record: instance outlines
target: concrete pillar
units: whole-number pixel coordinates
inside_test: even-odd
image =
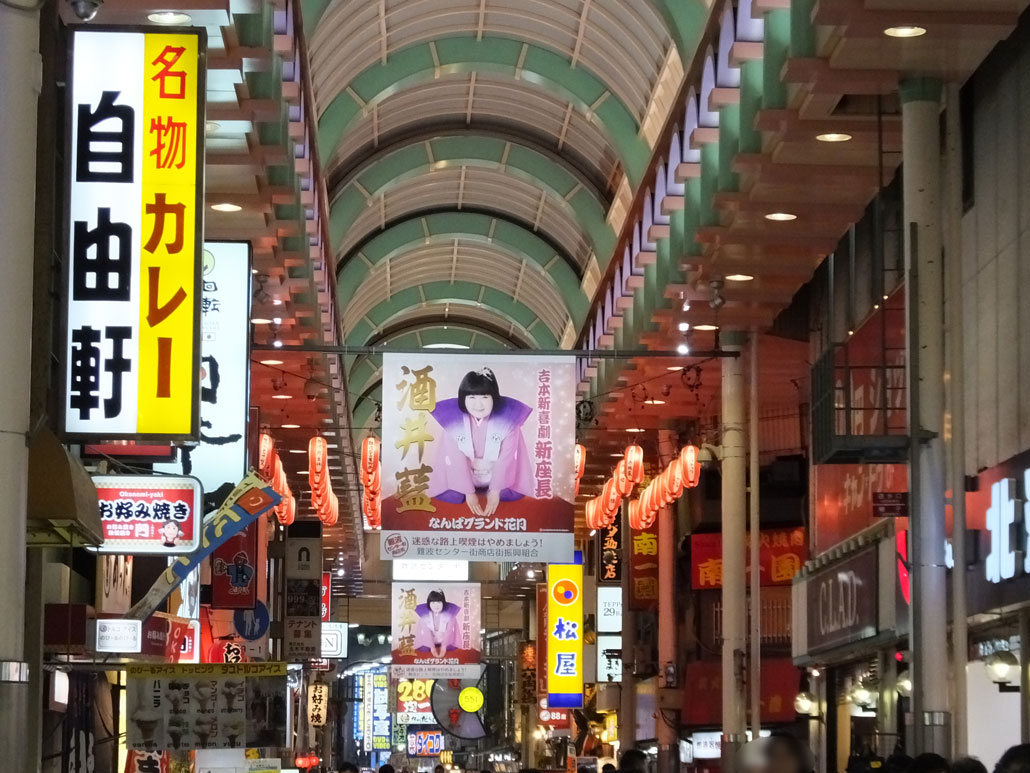
[[[631,608],[631,596],[632,578],[630,568],[630,559],[632,547],[632,538],[628,517],[628,509],[623,507],[620,514],[623,533],[622,570],[622,599],[623,621],[622,643],[623,659],[623,675],[620,689],[619,724],[619,747],[621,753],[636,746],[636,681],[634,676],[636,644],[636,614]]]
[[[722,770],[726,773],[736,773],[736,751],[746,739],[743,676],[746,648],[745,532],[746,518],[746,450],[745,383],[743,357],[726,357],[722,361],[722,440],[721,444],[722,564],[722,713]],[[746,342],[746,334],[738,331],[722,332],[720,343],[724,350],[742,353]]]
[[[939,676],[948,672],[946,605],[944,483],[945,461],[942,435],[944,408],[944,348],[940,112],[941,82],[931,79],[910,79],[901,84],[903,136],[905,246],[909,368],[908,413],[911,444],[909,479],[911,517],[910,528],[913,588],[912,607],[913,748],[917,752],[934,752],[946,756],[951,755],[947,681]]]
[[[759,376],[758,359],[759,335],[752,331],[749,364],[749,476],[750,588],[749,650],[748,682],[750,697],[750,713],[752,736],[756,738],[760,737],[761,721],[761,605],[760,527],[759,456],[758,429],[759,420],[758,399],[758,382]]]
[[[0,678],[0,748],[5,749],[5,769],[23,771],[38,770],[40,760],[27,761],[25,740],[28,668],[24,656],[24,628],[26,560],[27,433],[29,429],[31,300],[33,291],[35,196],[36,120],[41,71],[38,11],[19,10],[0,4],[0,71],[8,73],[0,98],[0,236],[5,256],[5,279],[0,285],[0,322],[8,334],[0,336],[0,445],[0,491],[4,492],[0,513],[4,538],[0,543]]]
[[[666,691],[678,691],[680,687],[678,672],[680,661],[678,642],[679,624],[676,601],[677,594],[675,565],[678,541],[675,504],[660,509],[657,517],[658,533],[659,592],[658,609],[659,638],[658,645],[659,687]],[[678,713],[673,711],[660,711],[656,727],[658,747],[658,773],[679,773],[679,742]],[[663,469],[678,456],[679,450],[674,432],[661,432],[659,440],[659,458]]]

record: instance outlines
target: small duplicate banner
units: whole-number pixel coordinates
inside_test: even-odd
[[[287,698],[286,663],[243,663],[237,664],[155,665],[129,665],[126,689],[126,747],[131,750],[152,752],[167,749],[216,749],[282,747],[286,745],[285,707]]]
[[[383,407],[381,557],[388,560],[404,558],[438,560],[563,562],[572,560],[574,507],[575,367],[574,358],[544,359],[517,355],[485,356],[474,362],[465,356],[430,354],[388,354],[383,357],[384,402]]]
[[[185,476],[147,475],[103,475],[92,478],[97,491],[104,541],[96,550],[101,553],[175,555],[192,553],[200,544],[200,524],[202,516],[203,489],[196,478]]]
[[[68,242],[65,249],[62,410],[63,430],[67,437],[99,441],[111,439],[199,440],[200,333],[205,60],[206,34],[202,28],[167,29],[157,32],[110,28],[74,30],[71,34],[69,89],[69,121]]]

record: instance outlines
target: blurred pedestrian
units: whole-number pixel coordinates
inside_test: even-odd
[[[986,767],[978,758],[970,756],[965,756],[954,760],[951,764],[951,769],[952,773],[988,773]]]
[[[950,765],[946,759],[938,754],[928,752],[918,755],[914,758],[908,773],[951,773]]]
[[[623,753],[619,761],[619,769],[620,773],[647,773],[648,767],[648,759],[646,753],[637,748],[631,748]]]
[[[1030,744],[1021,744],[1009,748],[1002,756],[994,768],[994,773],[1030,773]]]

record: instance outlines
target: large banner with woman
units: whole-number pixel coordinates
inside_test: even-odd
[[[416,678],[446,679],[451,678],[475,678],[479,677],[482,648],[481,637],[481,594],[479,583],[401,583],[392,584],[392,677],[405,679]]]
[[[568,562],[572,560],[575,421],[574,358],[537,358],[521,355],[482,356],[429,354],[383,356],[382,529],[381,555],[385,559],[407,558],[523,562]]]

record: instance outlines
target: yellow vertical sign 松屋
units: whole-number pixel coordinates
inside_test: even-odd
[[[583,568],[581,564],[550,564],[548,568],[548,605],[547,636],[548,680],[548,706],[552,708],[581,708],[583,704],[584,675],[582,630],[583,626]]]

